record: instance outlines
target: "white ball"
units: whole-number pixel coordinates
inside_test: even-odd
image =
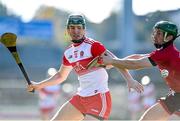
[[[164,78],[166,78],[169,74],[168,70],[164,69],[162,70],[161,71],[161,76]]]

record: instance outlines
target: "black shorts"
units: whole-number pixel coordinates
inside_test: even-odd
[[[166,111],[170,114],[172,114],[176,112],[180,112],[180,93],[171,93],[173,94],[168,94],[167,96],[162,98],[159,100],[162,105]]]

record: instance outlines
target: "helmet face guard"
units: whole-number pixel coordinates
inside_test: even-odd
[[[67,20],[67,21],[66,25],[68,29],[70,24],[71,25],[72,23],[72,25],[76,25],[81,24],[85,30],[85,26],[86,24],[84,16],[80,14],[73,14],[69,15],[69,16]]]
[[[164,34],[164,41],[163,39],[164,43],[162,44],[154,44],[156,48],[161,48],[161,47],[165,48],[166,47],[174,41],[179,35],[176,34],[178,34],[178,30],[177,26],[173,23],[168,21],[161,21],[157,22],[154,26],[153,29],[160,29],[160,32],[161,30]],[[173,37],[173,39],[169,41],[165,38],[170,35],[174,36]]]

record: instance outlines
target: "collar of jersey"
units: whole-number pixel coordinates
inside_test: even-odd
[[[73,46],[76,47],[83,43],[86,38],[87,37],[84,37],[82,42],[78,43],[73,43]]]

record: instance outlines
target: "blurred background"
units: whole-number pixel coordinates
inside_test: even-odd
[[[18,37],[17,42],[17,49],[21,59],[31,80],[40,81],[46,78],[54,72],[56,72],[51,70],[58,70],[61,63],[62,55],[69,42],[66,38],[65,29],[66,20],[70,12],[80,12],[84,14],[87,20],[87,36],[99,41],[103,43],[108,49],[121,58],[134,53],[148,53],[155,49],[151,41],[151,33],[153,25],[158,21],[163,20],[168,20],[173,22],[180,26],[180,1],[178,0],[119,0],[49,0],[0,0],[0,35],[6,32],[11,32],[16,33]],[[38,120],[42,119],[41,115],[39,94],[37,91],[33,94],[27,92],[25,80],[21,72],[7,49],[0,43],[0,120]],[[109,76],[109,86],[112,93],[113,108],[110,118],[112,120],[125,120],[138,119],[141,114],[147,108],[148,104],[144,104],[145,96],[150,96],[146,99],[152,99],[152,103],[160,97],[167,93],[167,88],[157,68],[155,67],[150,69],[131,71],[135,79],[147,86],[153,84],[145,94],[138,95],[128,92],[125,81],[116,69],[108,70]],[[63,84],[59,85],[60,88],[56,106],[55,111],[76,92],[76,90],[79,84],[76,76],[73,71],[68,78]],[[176,45],[180,50],[180,41],[176,39]]]

